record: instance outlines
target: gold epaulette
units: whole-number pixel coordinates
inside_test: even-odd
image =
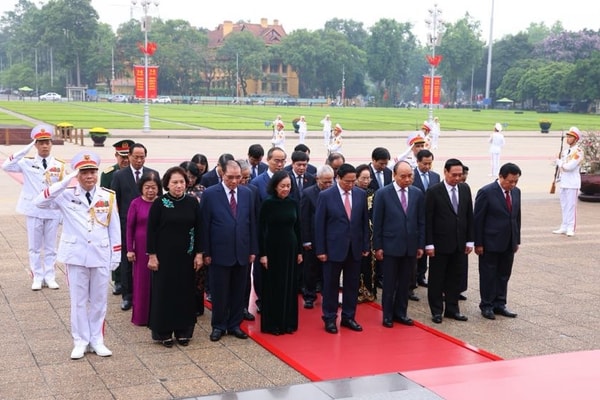
[[[27,156],[23,158],[27,159],[34,159],[34,157],[32,156]]]
[[[103,187],[100,187],[100,189],[101,189],[112,194],[115,194],[115,191],[111,189]]]
[[[64,164],[66,162],[64,160],[56,158],[54,158],[54,160]]]
[[[111,166],[107,168],[104,171],[103,169],[103,173],[107,174],[114,171],[116,166],[112,165]]]

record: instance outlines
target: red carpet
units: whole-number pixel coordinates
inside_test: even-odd
[[[494,355],[467,345],[442,333],[416,322],[414,327],[408,327],[396,323],[392,329],[382,327],[382,312],[377,304],[362,304],[358,307],[356,319],[364,328],[364,332],[354,332],[346,328],[340,328],[337,335],[326,333],[321,318],[320,301],[316,303],[316,307],[311,310],[304,309],[300,298],[299,329],[296,333],[278,336],[260,333],[260,314],[254,322],[245,322],[242,327],[249,334],[251,338],[298,371],[313,381],[318,381],[388,373],[488,362],[501,359]]]

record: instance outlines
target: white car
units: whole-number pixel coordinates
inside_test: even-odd
[[[166,104],[171,104],[172,102],[171,98],[168,96],[160,96],[157,98],[152,100],[153,103]]]
[[[60,101],[62,98],[63,97],[59,94],[54,92],[49,92],[39,96],[39,100],[42,101]]]

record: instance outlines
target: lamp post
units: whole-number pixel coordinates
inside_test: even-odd
[[[442,13],[442,12],[435,3],[433,9],[429,9],[430,18],[424,22],[430,27],[430,31],[428,34],[428,40],[432,48],[431,55],[432,60],[435,59],[435,51],[436,45],[438,45],[441,38],[442,25],[439,17]],[[434,63],[431,63],[431,75],[429,101],[428,120],[429,122],[433,121],[433,101],[434,87],[435,67]]]
[[[485,98],[489,100],[490,98],[491,71],[492,67],[492,58],[493,36],[493,32],[494,10],[494,0],[492,0],[491,5],[490,28],[489,34],[488,53],[486,73],[486,81],[485,94]]]
[[[148,14],[150,8],[153,3],[157,8],[160,1],[142,0],[131,0],[132,6],[136,6],[139,3],[143,11],[143,18],[141,21],[141,28],[144,33],[144,119],[142,131],[145,133],[151,132],[150,121],[150,115],[148,93],[148,56],[147,52],[148,44],[148,33],[150,29],[151,18]]]

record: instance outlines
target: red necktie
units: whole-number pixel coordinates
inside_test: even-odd
[[[512,214],[512,204],[510,195],[508,190],[506,191],[505,192],[505,196],[507,208],[510,214],[511,212]]]
[[[230,192],[230,205],[231,211],[234,217],[236,217],[237,209],[237,203],[235,197],[235,192],[236,191],[232,190]]]
[[[138,170],[136,170],[135,173],[135,182],[137,183],[139,180],[140,175],[140,171]]]
[[[350,192],[347,191],[343,194],[345,195],[344,204],[345,209],[347,216],[350,221],[351,217],[351,212],[350,197]]]

